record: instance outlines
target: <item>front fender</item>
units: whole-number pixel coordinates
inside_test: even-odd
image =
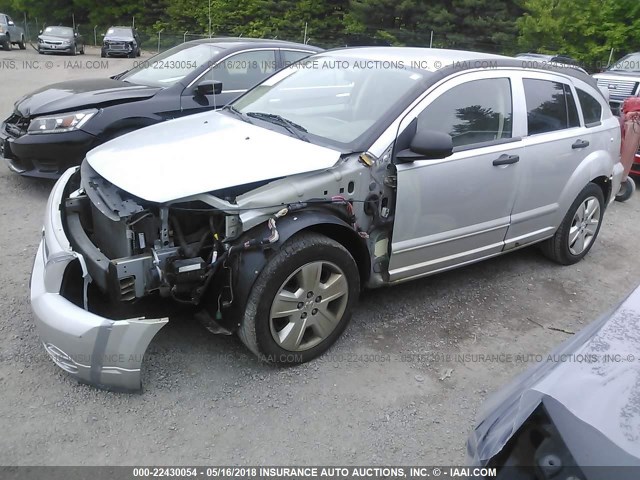
[[[257,278],[269,261],[292,236],[304,230],[310,229],[321,230],[323,226],[329,226],[353,232],[353,236],[357,235],[349,224],[330,212],[319,209],[308,209],[303,211],[291,212],[276,221],[276,227],[280,238],[274,243],[262,249],[245,250],[232,256],[226,264],[231,272],[232,292],[233,294],[231,304],[222,310],[222,326],[231,331],[237,330],[243,317],[246,303]],[[271,233],[265,222],[242,235],[234,244],[239,245],[251,239],[260,239],[269,237]]]

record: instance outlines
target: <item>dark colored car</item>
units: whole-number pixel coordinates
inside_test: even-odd
[[[509,480],[628,480],[640,478],[640,338],[640,286],[611,312],[585,328],[548,355],[539,355],[538,364],[526,371],[487,401],[478,423],[467,444],[469,456],[474,466],[496,469],[495,474],[477,476]]]
[[[125,56],[131,58],[140,57],[141,53],[140,39],[136,30],[130,27],[116,26],[109,28],[104,36],[101,52],[101,57],[118,56]]]
[[[6,159],[10,169],[22,175],[47,178],[56,178],[69,167],[80,163],[89,150],[111,139],[137,129],[170,119],[222,107],[281,68],[320,50],[313,46],[274,40],[214,38],[187,42],[147,60],[137,62],[133,69],[108,79],[95,79],[63,82],[46,87],[27,95],[16,102],[14,113],[0,126],[0,156]]]
[[[37,48],[39,54],[50,53],[66,53],[70,55],[85,54],[85,45],[83,37],[71,27],[61,26],[49,26],[39,33]]]

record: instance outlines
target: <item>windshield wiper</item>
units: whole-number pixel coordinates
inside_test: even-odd
[[[226,105],[228,106],[222,108],[222,110],[230,112],[245,122],[250,123],[252,122],[245,116],[245,115],[232,105]]]
[[[306,142],[310,140],[302,133],[306,133],[307,129],[300,125],[279,115],[275,114],[260,112],[248,112],[246,115],[250,117],[255,118],[275,124],[283,127],[291,133],[297,138]]]

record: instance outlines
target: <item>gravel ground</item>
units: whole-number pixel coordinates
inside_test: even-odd
[[[263,464],[464,464],[465,443],[482,400],[527,366],[526,362],[454,362],[438,357],[458,353],[541,355],[569,336],[548,326],[575,332],[623,298],[640,280],[639,260],[634,260],[631,239],[640,233],[640,224],[636,224],[640,199],[610,206],[596,246],[582,263],[564,268],[545,260],[534,247],[489,261],[394,288],[365,293],[345,335],[324,357],[296,368],[280,369],[259,364],[235,338],[212,336],[191,318],[173,322],[159,332],[149,348],[144,365],[144,393],[135,395],[99,391],[70,379],[45,356],[37,335],[28,299],[29,272],[40,236],[41,218],[51,183],[22,178],[1,167],[0,172],[0,285],[0,390],[0,465]],[[33,51],[0,52],[0,117],[9,116],[15,99],[43,85],[63,80],[111,75],[127,68],[133,60],[111,59],[103,65],[95,49],[83,57],[41,57]],[[407,357],[411,354],[424,354],[425,358]]]

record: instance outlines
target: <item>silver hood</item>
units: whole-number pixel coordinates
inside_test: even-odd
[[[108,181],[125,191],[144,200],[161,203],[177,200],[205,192],[329,168],[335,165],[341,155],[339,151],[305,142],[281,133],[257,126],[218,112],[207,112],[170,121],[135,131],[95,148],[87,154],[87,161],[96,172]]]

